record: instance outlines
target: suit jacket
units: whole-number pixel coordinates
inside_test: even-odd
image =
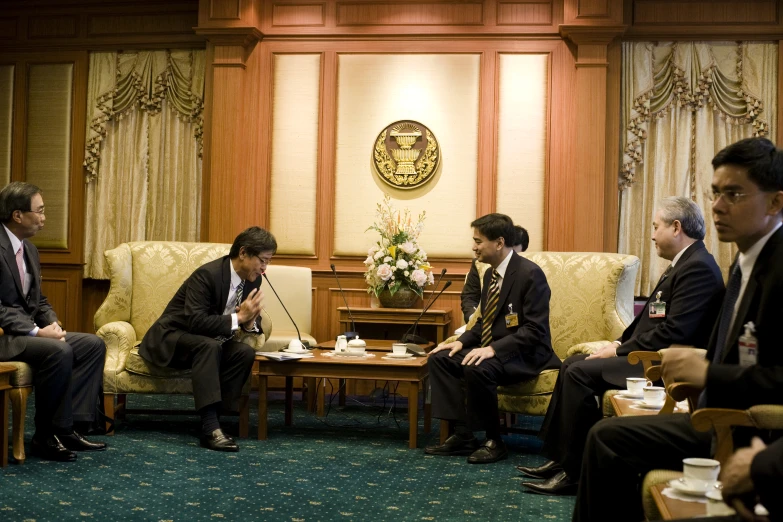
[[[641,313],[637,315],[619,339],[622,343],[617,349],[617,356],[626,356],[633,351],[656,351],[674,344],[692,345],[698,347],[706,346],[717,317],[724,292],[723,277],[717,264],[701,240],[688,247],[666,277],[657,284]],[[623,388],[627,377],[642,375],[642,366],[629,364],[626,357],[606,358],[602,373],[603,380]],[[661,292],[661,301],[666,303],[666,316],[662,318],[649,318],[650,303],[655,302],[657,292]]]
[[[559,368],[561,363],[551,347],[551,338],[549,322],[549,302],[551,293],[545,276],[540,267],[530,260],[515,254],[510,256],[509,261],[500,290],[497,312],[492,325],[492,347],[507,373],[515,379],[524,380],[535,378],[542,370]],[[482,329],[485,318],[481,316],[472,330],[466,331],[459,339],[465,348],[472,348],[480,346]],[[505,319],[509,303],[518,315],[518,326],[506,327]],[[481,296],[481,307],[485,307],[492,271],[488,269],[484,276],[484,282]]]
[[[228,338],[232,335],[232,323],[230,315],[223,315],[229,295],[231,277],[229,256],[224,256],[200,267],[183,283],[169,303],[161,316],[146,333],[139,348],[139,354],[145,359],[159,366],[167,366],[173,357],[178,339],[186,332],[192,334],[215,338],[221,336]],[[242,301],[252,290],[260,287],[262,278],[260,276],[255,282],[245,281]],[[256,323],[260,330],[260,319]]]
[[[461,307],[465,322],[468,323],[471,316],[478,307],[480,303],[481,293],[481,284],[477,267],[476,260],[473,260],[471,267],[466,277],[461,295]]]
[[[709,365],[706,385],[707,407],[715,407],[744,409],[757,404],[783,404],[783,227],[780,227],[768,240],[756,261],[739,305],[733,326],[727,337],[727,343],[721,355],[721,363]],[[753,322],[758,343],[757,364],[744,368],[739,366],[738,339],[744,332],[744,326],[749,321]],[[716,348],[717,323],[709,343],[707,358],[712,362]]]
[[[761,502],[770,513],[770,519],[774,521],[783,520],[783,498],[780,494],[780,486],[783,482],[783,439],[779,439],[756,455],[752,461],[750,471],[755,491],[758,495]]]
[[[0,227],[0,294],[0,326],[4,331],[5,335],[0,336],[0,361],[8,360],[22,352],[22,347],[12,341],[19,335],[27,335],[37,326],[42,328],[58,320],[56,314],[41,291],[41,272],[39,254],[36,247],[27,240],[23,240],[26,268],[32,279],[27,297],[23,296],[23,289],[19,274],[14,251],[5,229]]]

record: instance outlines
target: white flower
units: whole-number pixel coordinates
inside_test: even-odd
[[[391,267],[387,264],[383,264],[378,267],[376,274],[381,280],[386,281],[391,277],[393,280]]]
[[[419,249],[418,256],[422,261],[426,261],[427,260],[427,256],[426,252],[422,249]]]
[[[403,259],[399,259],[396,263],[396,268],[403,270],[407,269],[408,267],[408,262]]]
[[[373,246],[368,249],[368,255],[373,257],[378,250],[380,248],[376,245],[377,246]]]
[[[428,279],[427,274],[422,270],[418,269],[411,272],[411,279],[415,282],[417,286],[422,287],[424,286]]]
[[[401,250],[408,254],[413,254],[418,249],[416,245],[412,242],[411,241],[407,241],[407,242],[400,244],[399,247]]]
[[[407,269],[406,271],[405,269],[404,274],[405,277],[409,277],[410,275],[410,273]]]
[[[373,264],[374,262],[372,255],[368,255],[368,257],[364,260],[364,264],[367,266],[369,266]]]
[[[394,260],[393,259],[393,258],[389,256],[386,256],[383,260],[384,263],[388,263]]]
[[[430,271],[427,276],[427,284],[434,284],[434,277],[432,272]]]
[[[384,257],[386,253],[386,251],[384,250],[380,250],[374,254],[373,258],[376,260],[378,260]]]

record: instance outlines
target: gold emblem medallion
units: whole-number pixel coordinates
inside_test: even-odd
[[[375,141],[372,157],[374,166],[380,178],[386,183],[396,188],[403,189],[411,189],[416,188],[424,184],[432,178],[440,159],[440,147],[433,133],[426,127],[418,122],[410,120],[402,120],[393,123],[381,131]]]

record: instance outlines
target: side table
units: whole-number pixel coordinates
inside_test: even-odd
[[[379,308],[352,307],[350,310],[362,338],[397,341],[411,327],[421,313],[423,309]],[[434,340],[436,344],[443,342],[449,335],[449,330],[451,323],[451,308],[447,309],[430,309],[425,312],[418,323],[418,330],[429,335],[421,335],[430,340]],[[351,320],[347,307],[338,307],[340,328],[341,331],[351,331]]]
[[[10,380],[10,375],[16,371],[16,366],[7,365],[0,363],[0,455],[0,467],[6,467],[8,463],[8,427],[9,405],[7,391],[11,389]]]

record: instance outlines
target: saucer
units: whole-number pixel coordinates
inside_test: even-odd
[[[664,406],[665,402],[655,403],[654,404],[645,402],[644,400],[638,400],[634,405],[645,409],[658,410],[662,408]]]
[[[282,351],[282,352],[294,354],[301,354],[308,353],[308,350],[305,349],[301,350],[292,350],[287,348],[283,350]]]
[[[397,354],[393,353],[389,353],[384,357],[386,358],[399,359],[404,359],[413,357],[413,354],[409,353]]]
[[[676,490],[678,492],[686,495],[702,497],[713,491],[717,491],[716,486],[720,483],[716,482],[711,484],[707,484],[703,486],[690,483],[687,479],[683,478],[674,479],[669,482],[669,486]]]
[[[336,352],[331,352],[334,356],[347,357],[366,357],[367,353],[365,352],[358,353],[354,352],[345,352],[347,351],[338,352],[334,351]]]
[[[638,400],[643,398],[643,393],[637,394],[633,394],[629,393],[626,389],[626,391],[622,391],[616,394],[615,396],[620,398],[627,399],[634,399]]]

